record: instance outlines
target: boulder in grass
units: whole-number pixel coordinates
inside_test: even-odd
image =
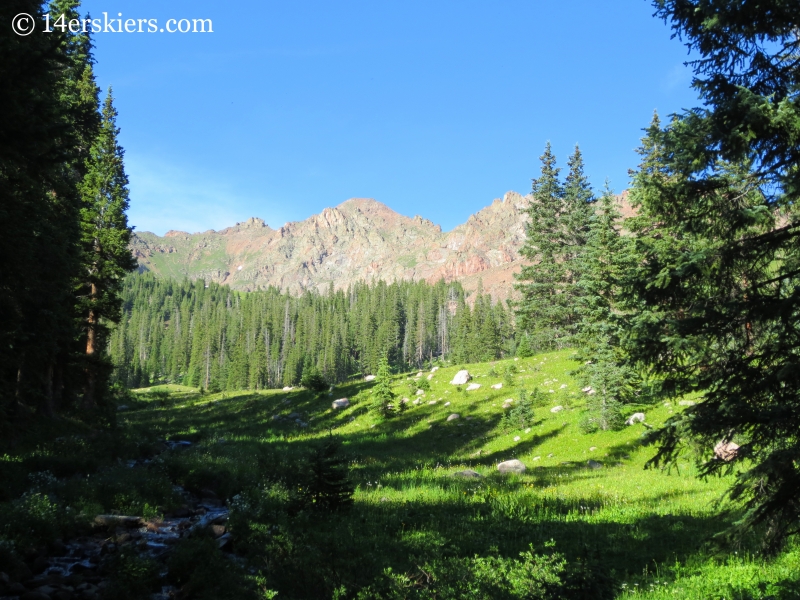
[[[342,409],[347,407],[351,404],[350,403],[348,398],[344,398],[333,401],[332,406],[334,410],[338,409]]]
[[[431,373],[427,376],[427,380],[429,381],[432,380],[432,379],[434,375],[435,374]]]
[[[516,459],[512,459],[514,460],[505,461],[498,464],[497,468],[500,473],[515,473],[520,474],[526,472],[526,466],[520,461]]]
[[[594,470],[599,469],[603,467],[602,463],[592,460],[587,460],[587,465],[589,468]]]
[[[680,406],[692,406],[696,403],[694,401],[688,400],[681,400],[679,403]]]
[[[457,372],[453,379],[450,383],[453,385],[463,385],[473,378],[472,377],[467,370],[462,370]]]
[[[438,369],[439,371],[439,366],[435,366],[431,369],[431,373],[435,373]]]
[[[645,419],[645,414],[640,412],[634,414],[625,421],[626,425],[632,425],[639,422],[644,423]]]
[[[503,385],[502,383],[499,383],[491,385],[491,388],[497,390],[502,389]]]
[[[479,389],[480,389],[481,385],[476,383],[472,383],[474,384],[470,384],[466,389],[468,391],[473,391]]]
[[[552,413],[556,413],[560,412],[564,410],[564,407],[560,405],[559,405],[550,409],[551,414]]]
[[[286,386],[282,388],[282,391],[292,391],[294,388],[290,386]]]
[[[452,421],[456,420],[460,418],[460,415],[456,413],[452,413],[454,414],[450,414],[447,418],[446,421]]]
[[[716,458],[725,462],[729,462],[736,458],[740,447],[733,442],[721,441],[714,448],[714,454]]]
[[[364,380],[368,382],[376,379],[376,376],[374,375],[368,375],[366,376],[365,376]]]
[[[469,469],[465,469],[460,471],[455,472],[453,475],[457,477],[470,478],[482,478],[483,476],[479,473],[473,470]]]

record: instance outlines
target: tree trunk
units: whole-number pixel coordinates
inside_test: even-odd
[[[96,403],[95,395],[96,381],[96,375],[94,361],[97,350],[97,325],[98,319],[97,312],[90,308],[87,321],[87,336],[86,355],[87,361],[86,372],[86,380],[84,391],[83,405],[84,409],[90,409],[94,407]],[[97,293],[97,285],[92,282],[90,297],[92,300],[96,299]]]

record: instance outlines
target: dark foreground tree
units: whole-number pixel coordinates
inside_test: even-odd
[[[639,267],[630,279],[632,299],[645,307],[631,327],[631,356],[660,378],[664,393],[700,392],[702,400],[668,422],[653,438],[661,446],[652,463],[658,465],[675,460],[685,439],[698,440],[706,446],[703,475],[734,469],[737,477],[729,495],[744,502],[747,510],[738,525],[742,528],[762,527],[765,550],[775,553],[800,527],[800,336],[800,143],[800,38],[797,34],[800,18],[795,1],[735,2],[720,0],[662,0],[655,3],[657,11],[701,58],[693,63],[696,76],[694,84],[706,106],[677,115],[663,130],[655,123],[644,142],[642,166],[635,175],[633,198],[642,216],[636,228]]]
[[[79,156],[75,109],[63,92],[71,71],[68,36],[58,32],[20,36],[12,31],[12,19],[21,13],[41,17],[41,2],[33,0],[9,0],[0,3],[0,91],[0,252],[0,419],[15,419],[30,407],[44,413],[52,413],[58,359],[73,342],[75,333],[73,325],[74,299],[72,285],[78,262],[78,198],[75,188],[76,179],[70,169]]]

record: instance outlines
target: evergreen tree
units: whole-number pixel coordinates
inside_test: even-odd
[[[374,408],[385,417],[391,416],[395,411],[395,395],[391,385],[391,369],[388,361],[388,357],[384,356],[381,360],[379,366],[376,376],[375,384],[372,390],[373,404]]]
[[[529,343],[538,350],[562,348],[570,344],[577,320],[575,305],[580,288],[576,285],[580,274],[576,271],[579,257],[586,242],[593,195],[583,171],[583,160],[578,146],[568,162],[570,169],[565,185],[561,184],[555,157],[548,142],[542,157],[541,177],[533,180],[531,202],[527,210],[526,240],[520,252],[532,265],[524,266],[517,278],[521,282],[515,286],[522,296],[517,312],[520,329],[530,334]]]
[[[128,248],[132,229],[128,226],[126,213],[128,206],[128,182],[123,163],[124,152],[117,142],[119,131],[116,125],[117,112],[114,107],[110,88],[102,109],[101,128],[87,161],[86,174],[80,186],[82,201],[81,217],[83,260],[85,272],[81,278],[81,308],[86,320],[86,366],[87,380],[84,396],[84,407],[94,407],[98,387],[104,384],[110,366],[104,357],[109,323],[117,323],[120,318],[122,280],[126,273],[136,268],[136,262]]]
[[[0,20],[7,25],[0,29],[0,87],[0,195],[0,418],[16,419],[25,406],[51,415],[55,408],[54,397],[59,393],[66,375],[59,367],[59,358],[67,354],[74,338],[72,280],[78,265],[78,198],[75,187],[76,180],[70,169],[79,155],[76,108],[63,94],[65,84],[71,77],[70,36],[61,32],[43,35],[18,36],[9,24],[20,13],[33,14],[39,24],[43,10],[40,2],[33,0],[11,0],[0,4]]]
[[[637,227],[637,268],[630,278],[631,298],[643,308],[631,327],[632,356],[662,380],[663,391],[676,395],[690,391],[699,392],[703,400],[668,421],[654,436],[660,448],[653,465],[676,460],[683,440],[693,440],[709,449],[701,472],[704,476],[737,466],[730,497],[744,501],[747,510],[739,525],[747,529],[759,526],[766,551],[775,552],[800,526],[800,505],[797,501],[800,475],[800,215],[797,208],[800,185],[798,138],[800,132],[799,72],[795,63],[800,50],[796,5],[777,1],[733,3],[718,0],[662,0],[655,3],[658,15],[671,22],[675,32],[702,57],[694,62],[695,82],[705,106],[677,116],[665,128],[651,127],[643,149],[643,165],[635,175],[633,194],[643,218]],[[729,444],[726,454],[711,451],[720,442]]]
[[[631,268],[630,240],[619,233],[620,217],[613,194],[606,181],[604,192],[596,206],[580,268],[583,277],[579,283],[582,292],[577,309],[581,317],[576,338],[577,358],[584,363],[577,372],[578,380],[584,385],[592,388],[588,396],[588,414],[581,423],[585,432],[613,428],[621,424],[621,409],[623,404],[630,400],[640,383],[636,372],[631,366],[622,345],[629,315],[623,313],[619,296],[624,274]]]
[[[349,478],[347,459],[340,455],[341,442],[332,436],[314,448],[309,458],[309,473],[306,484],[303,490],[303,496],[305,503],[315,509],[333,512],[349,507],[353,502],[354,487]]]

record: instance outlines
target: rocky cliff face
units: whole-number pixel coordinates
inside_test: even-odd
[[[441,227],[419,216],[408,218],[371,199],[352,199],[303,221],[288,223],[278,229],[273,229],[256,217],[222,230],[191,234],[170,230],[163,238],[148,232],[136,233],[130,245],[142,268],[164,276],[210,280],[248,291],[275,286],[293,294],[311,289],[324,290],[332,283],[337,290],[359,280],[459,280],[468,290],[477,288],[479,282],[496,298],[508,298],[513,289],[513,275],[521,266],[520,248],[524,241],[525,209],[530,199],[510,191],[449,232],[442,232]]]

